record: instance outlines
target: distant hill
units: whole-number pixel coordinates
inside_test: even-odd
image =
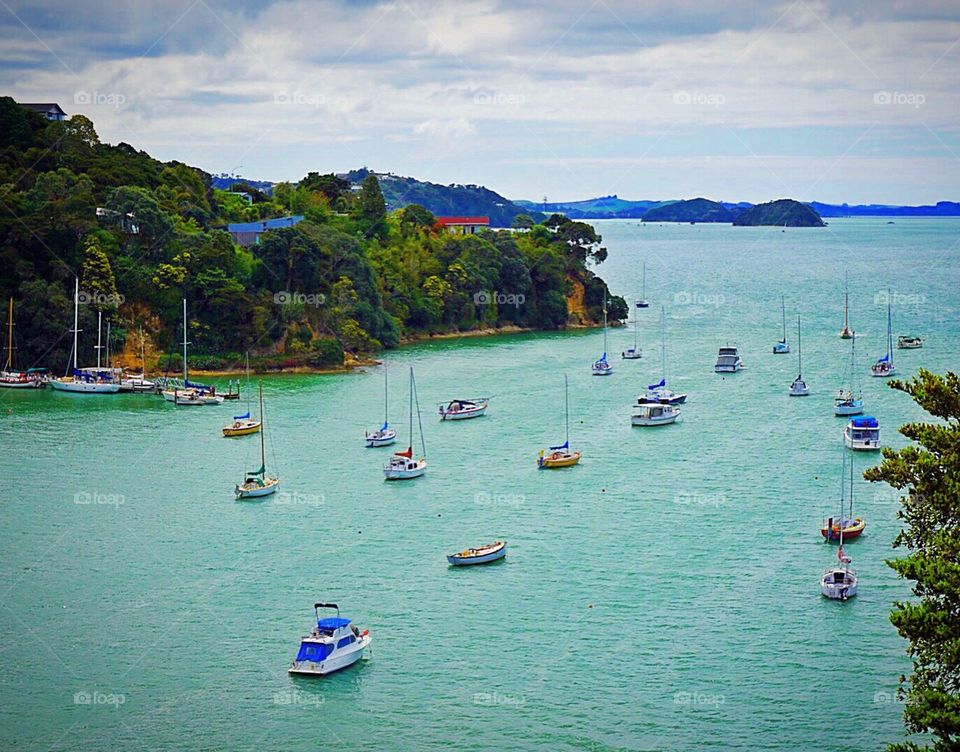
[[[806,204],[790,199],[782,199],[774,201],[756,205],[745,210],[735,217],[732,223],[736,226],[778,226],[801,227],[820,227],[824,226],[822,219],[816,211]]]
[[[387,173],[375,173],[365,168],[339,175],[357,187],[370,173],[376,175],[389,210],[399,209],[411,204],[420,204],[437,216],[489,216],[491,227],[509,227],[518,214],[529,214],[536,222],[546,218],[539,212],[517,204],[497,193],[482,186],[453,184],[443,185]]]
[[[740,210],[733,210],[721,203],[702,198],[693,199],[674,202],[666,205],[650,209],[643,217],[644,221],[679,222],[731,223]]]
[[[942,201],[934,205],[909,206],[881,205],[874,204],[868,205],[833,205],[816,202],[808,204],[823,217],[887,216],[960,216],[960,203],[947,201]]]
[[[547,213],[560,213],[572,219],[610,219],[641,218],[648,210],[674,202],[668,201],[631,201],[622,199],[614,195],[578,201],[568,202],[537,202],[522,200],[518,200],[514,202],[528,210],[536,210]]]

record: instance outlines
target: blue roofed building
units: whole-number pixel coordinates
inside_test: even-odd
[[[227,225],[227,230],[236,243],[244,247],[260,244],[265,233],[271,230],[292,227],[304,219],[303,215],[291,215],[293,216],[243,223],[232,223]]]

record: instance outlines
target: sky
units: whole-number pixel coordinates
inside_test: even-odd
[[[67,112],[90,116],[103,142],[126,142],[162,160],[179,160],[206,170],[266,180],[297,180],[310,171],[341,172],[362,166],[436,182],[486,185],[512,199],[574,200],[616,194],[623,198],[663,200],[704,196],[716,200],[757,202],[786,197],[827,202],[919,204],[960,198],[960,2],[871,2],[658,0],[394,2],[195,0],[152,2],[0,0],[0,92],[22,101],[58,102]]]

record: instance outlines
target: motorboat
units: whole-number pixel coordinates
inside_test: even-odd
[[[924,343],[924,339],[918,336],[912,336],[900,335],[897,340],[897,349],[918,349],[923,347]]]
[[[638,405],[635,412],[631,417],[631,425],[638,427],[648,427],[665,425],[673,423],[680,417],[680,408],[673,405],[672,404],[648,404]]]
[[[350,666],[363,657],[364,650],[370,645],[372,639],[368,628],[361,631],[347,618],[341,617],[337,603],[315,603],[314,607],[316,614],[316,623],[308,635],[302,637],[298,653],[288,670],[289,674],[320,676],[332,673]],[[320,609],[336,609],[337,617],[321,617]]]
[[[849,449],[860,451],[879,451],[880,447],[880,429],[878,419],[872,416],[861,416],[852,418],[844,429],[844,443]]]
[[[484,399],[477,399],[473,400],[463,399],[455,399],[439,405],[439,413],[441,421],[470,419],[480,417],[484,415],[489,403]]]
[[[455,566],[464,566],[482,564],[505,558],[506,553],[507,541],[494,541],[496,542],[475,548],[469,548],[454,554],[448,555],[447,558],[448,563]]]
[[[727,346],[719,348],[718,358],[714,369],[716,373],[732,373],[740,371],[744,366],[738,352],[736,347]]]

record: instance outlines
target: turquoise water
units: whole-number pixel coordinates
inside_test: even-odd
[[[227,441],[218,432],[235,407],[178,409],[150,396],[85,397],[55,393],[0,393],[2,468],[8,487],[0,502],[2,671],[0,679],[0,748],[25,750],[148,749],[539,749],[875,749],[902,736],[901,706],[886,700],[909,663],[888,617],[890,602],[909,593],[884,564],[898,526],[892,492],[857,479],[856,506],[869,522],[865,536],[847,547],[861,576],[860,595],[845,604],[820,598],[817,577],[836,558],[817,530],[838,496],[842,422],[830,409],[850,352],[837,335],[842,323],[843,271],[850,272],[851,309],[868,412],[880,417],[884,444],[903,446],[895,427],[922,415],[912,401],[865,374],[883,350],[886,311],[876,294],[892,286],[894,332],[925,335],[925,349],[895,353],[900,374],[960,365],[960,222],[953,220],[834,220],[824,231],[598,222],[611,256],[600,270],[615,292],[633,297],[640,293],[640,262],[646,259],[649,311],[641,312],[643,361],[616,361],[612,378],[592,378],[588,367],[603,345],[599,331],[439,341],[390,353],[392,418],[405,438],[405,366],[416,367],[430,469],[427,477],[407,484],[384,484],[381,468],[389,450],[364,450],[361,435],[382,419],[382,372],[267,379],[268,465],[280,473],[285,494],[257,503],[235,503],[231,485],[258,461],[256,437]],[[323,680],[292,679],[285,673],[318,600],[332,600],[374,637],[371,659]],[[670,384],[691,394],[680,424],[658,429],[630,429],[630,405],[644,384],[659,380],[659,304],[667,305]],[[570,375],[572,443],[585,453],[580,467],[556,473],[535,470],[538,448],[563,439],[562,374]],[[791,400],[786,391],[796,372],[795,331],[787,324],[793,355],[771,355],[780,327],[779,294],[784,293],[789,318],[804,315],[804,372],[812,396]],[[488,567],[451,570],[443,555],[496,537],[510,541],[507,560]],[[463,423],[438,423],[437,401],[476,394],[493,396],[488,417]],[[726,379],[711,372],[717,347],[737,342],[748,369]],[[632,345],[632,329],[610,332],[611,352]],[[827,723],[823,713],[843,702],[842,729]],[[858,454],[858,471],[878,459]]]

